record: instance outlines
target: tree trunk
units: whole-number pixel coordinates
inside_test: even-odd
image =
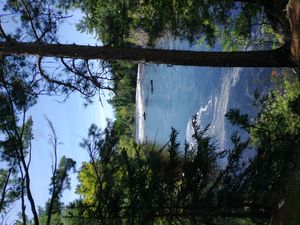
[[[33,213],[34,220],[34,224],[37,225],[39,225],[39,219],[38,214],[36,210],[35,203],[32,194],[30,186],[30,177],[28,167],[26,166],[25,159],[23,158],[21,159],[25,174],[25,180],[27,196],[30,203],[32,213]]]
[[[172,50],[154,49],[132,48],[119,48],[96,46],[71,45],[49,44],[27,43],[15,43],[12,45],[6,42],[0,42],[0,52],[3,55],[37,55],[43,57],[79,58],[84,59],[97,59],[109,61],[122,60],[137,63],[148,63],[173,65],[194,66],[228,67],[294,67],[297,65],[289,59],[289,51],[285,48],[279,48],[274,50],[260,51],[228,52],[206,52],[188,51]]]
[[[6,194],[7,196],[7,191],[8,185],[10,178],[14,165],[13,163],[13,165],[8,171],[8,173],[5,179],[5,181],[2,188],[2,191],[0,203],[0,213],[3,209],[4,211],[5,200]]]
[[[23,222],[23,225],[26,225],[27,223],[26,209],[25,198],[25,185],[24,181],[25,179],[22,168],[21,162],[19,162],[19,170],[21,174],[21,211],[22,209],[21,213]]]

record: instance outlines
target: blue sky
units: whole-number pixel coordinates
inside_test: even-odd
[[[82,162],[88,160],[87,152],[79,147],[80,140],[87,136],[88,129],[92,123],[96,124],[98,127],[105,128],[107,118],[113,118],[113,112],[112,108],[106,101],[110,94],[106,93],[102,98],[103,107],[95,96],[94,103],[84,107],[84,100],[77,94],[73,94],[63,103],[58,103],[64,98],[44,96],[40,97],[37,104],[30,110],[28,115],[32,115],[34,123],[33,128],[34,137],[32,155],[32,161],[30,169],[31,177],[31,186],[34,198],[37,206],[44,206],[45,202],[49,197],[49,187],[51,172],[51,166],[53,159],[52,149],[49,144],[49,134],[51,133],[45,118],[46,115],[52,121],[60,142],[58,149],[59,158],[63,155],[70,157],[77,161],[77,169],[79,169]],[[101,44],[91,35],[77,32],[75,26],[82,16],[79,10],[71,13],[73,16],[66,21],[60,28],[59,35],[61,43],[73,43],[85,45],[90,45]],[[77,183],[76,174],[72,174],[72,190],[63,192],[63,202],[67,203],[75,199],[74,191]],[[16,219],[16,213],[21,211],[18,202],[9,216],[9,220]],[[9,30],[15,26],[12,20],[3,25]],[[30,210],[29,203],[26,208]],[[28,210],[29,216],[31,214]]]
[[[37,204],[43,206],[44,202],[48,197],[49,180],[51,172],[52,151],[48,143],[50,130],[45,119],[45,115],[52,121],[58,136],[61,143],[58,149],[59,156],[65,155],[72,158],[77,161],[77,168],[79,169],[82,162],[88,160],[88,156],[86,152],[78,146],[80,142],[87,135],[88,129],[93,122],[99,127],[105,128],[106,123],[106,118],[112,118],[113,114],[111,106],[106,101],[108,93],[103,97],[103,108],[96,95],[93,104],[84,107],[84,100],[76,93],[70,96],[65,103],[59,103],[63,98],[43,96],[39,98],[38,104],[33,107],[32,112],[34,123],[33,129],[35,137],[33,144],[33,158],[31,167],[32,181],[32,188]],[[66,21],[60,28],[59,34],[61,43],[73,43],[85,45],[90,45],[101,44],[91,35],[76,31],[75,24],[79,21],[82,16],[80,11],[75,11],[70,14],[74,15]],[[68,202],[74,199],[74,191],[76,184],[76,175],[72,175],[72,191],[64,191],[63,198],[64,202]]]

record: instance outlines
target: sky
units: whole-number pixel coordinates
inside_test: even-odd
[[[77,169],[79,169],[82,162],[88,160],[88,156],[84,149],[80,148],[79,144],[83,138],[87,137],[88,129],[93,122],[99,127],[104,128],[106,124],[106,118],[113,118],[113,112],[111,106],[107,103],[108,93],[103,97],[103,107],[96,96],[93,104],[84,107],[84,100],[76,93],[70,96],[65,103],[60,103],[62,98],[43,96],[39,98],[38,104],[33,107],[32,112],[34,123],[33,131],[36,136],[33,147],[33,157],[31,169],[31,173],[33,178],[32,185],[33,192],[36,196],[38,206],[43,203],[48,192],[51,169],[52,153],[48,143],[50,130],[46,121],[45,115],[52,121],[58,137],[61,143],[58,149],[58,156],[65,155],[74,159],[77,163]],[[75,25],[83,15],[78,10],[71,13],[72,17],[67,20],[60,28],[59,35],[61,43],[73,43],[85,45],[90,45],[101,44],[91,35],[76,31]],[[76,176],[72,175],[72,191],[64,191],[63,198],[64,203],[74,200],[74,189],[76,185]]]
[[[49,143],[49,136],[51,133],[45,117],[49,118],[52,122],[60,143],[58,147],[58,158],[64,155],[72,158],[77,162],[76,169],[79,170],[83,161],[88,161],[88,155],[86,151],[78,146],[83,138],[87,137],[88,129],[92,123],[96,124],[99,128],[104,128],[106,124],[106,118],[113,119],[113,109],[106,101],[109,97],[109,93],[103,93],[106,94],[102,98],[103,107],[95,96],[94,103],[84,107],[84,100],[77,94],[72,94],[64,103],[60,103],[64,98],[44,96],[39,97],[38,102],[35,106],[30,109],[28,116],[32,115],[33,121],[33,131],[34,139],[32,145],[32,162],[30,167],[31,181],[31,189],[37,206],[44,206],[46,201],[49,197],[49,188],[51,172],[51,166],[53,159],[53,153]],[[60,41],[65,44],[69,43],[73,43],[85,45],[90,45],[101,44],[92,35],[83,33],[76,31],[75,24],[79,21],[82,16],[81,12],[77,10],[70,13],[73,16],[67,20],[64,24],[60,26],[59,35]],[[72,174],[71,185],[71,190],[64,191],[62,199],[64,203],[70,202],[77,197],[74,192],[77,184],[76,174]],[[14,208],[9,215],[8,221],[15,219],[16,213],[22,210],[17,202]],[[9,21],[6,26],[11,28],[16,26],[13,21]],[[29,203],[26,208],[29,209]]]

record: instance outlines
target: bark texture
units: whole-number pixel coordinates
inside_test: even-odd
[[[228,67],[293,67],[297,65],[289,59],[289,51],[285,48],[279,48],[274,50],[262,51],[221,52],[209,52],[189,51],[171,50],[155,49],[133,48],[118,48],[98,46],[71,45],[51,44],[27,43],[16,43],[12,44],[5,42],[0,42],[0,52],[3,55],[36,55],[44,57],[76,58],[89,59],[97,59],[109,61],[123,60],[135,63],[148,63],[173,65],[194,66]]]

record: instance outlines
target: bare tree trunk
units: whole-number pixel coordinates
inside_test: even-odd
[[[55,130],[51,121],[46,117],[46,119],[50,128],[52,132],[52,137],[51,141],[53,149],[54,155],[54,162],[52,174],[51,180],[52,178],[52,193],[48,208],[47,214],[47,218],[46,225],[50,225],[52,216],[52,212],[54,204],[55,199],[58,197],[56,182],[57,170],[57,160],[58,162],[57,155],[57,151],[58,139]]]
[[[26,157],[24,154],[24,148],[22,139],[23,134],[22,133],[20,134],[16,132],[18,138],[19,144],[19,153],[18,151],[19,162],[24,170],[24,176],[22,172],[22,179],[25,178],[25,184],[27,197],[29,201],[31,207],[32,215],[33,213],[34,223],[35,225],[39,225],[39,220],[38,213],[37,213],[34,199],[32,195],[30,184],[30,179],[29,166],[30,162],[31,158],[31,147],[28,151],[29,157],[29,161],[27,164],[26,161]],[[15,124],[15,130],[17,131],[16,121]],[[23,122],[23,127],[24,125],[24,120]]]
[[[39,225],[39,219],[38,214],[36,210],[35,203],[31,192],[30,183],[30,179],[29,170],[27,166],[24,158],[22,158],[21,161],[22,164],[24,169],[25,174],[25,178],[26,190],[27,196],[31,206],[31,210],[33,214],[34,219],[34,223],[35,225]]]
[[[21,175],[21,208],[22,212],[21,210],[22,215],[23,225],[26,225],[27,223],[26,211],[25,198],[25,191],[24,193],[25,188],[24,181],[25,179],[22,168],[20,161],[19,164],[19,168]]]
[[[7,42],[0,42],[0,52],[4,55],[35,55],[47,57],[73,58],[90,59],[99,59],[108,61],[121,60],[137,63],[146,63],[144,62],[159,64],[194,66],[228,67],[295,67],[296,63],[289,59],[289,50],[283,47],[274,50],[260,51],[248,51],[226,52],[208,52],[186,51],[172,50],[154,49],[132,48],[118,48],[98,46],[69,45],[51,44],[27,43],[14,43],[13,45]]]
[[[47,218],[46,225],[50,225],[52,216],[52,212],[54,204],[54,201],[56,197],[57,199],[56,191],[56,187],[54,183],[52,186],[53,190],[52,190],[53,192],[50,200],[48,209],[47,214]],[[53,179],[55,179],[54,177]]]

